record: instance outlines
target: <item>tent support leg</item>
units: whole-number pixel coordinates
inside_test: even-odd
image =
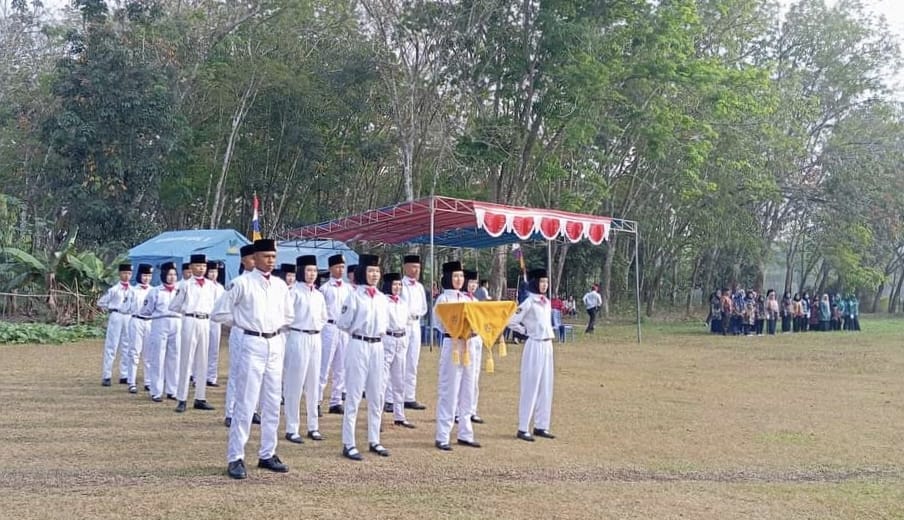
[[[642,341],[641,326],[640,293],[640,275],[639,277],[640,267],[639,263],[640,261],[638,252],[639,250],[639,231],[635,229],[634,244],[635,272],[635,292],[636,314],[637,336],[637,341],[639,345]]]

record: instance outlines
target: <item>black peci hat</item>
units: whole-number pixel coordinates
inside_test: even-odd
[[[143,263],[138,265],[138,274],[141,275],[148,274],[152,274],[153,272],[153,266],[149,264],[145,264]]]
[[[131,272],[133,269],[131,264],[123,263],[124,264],[119,264],[118,269],[119,272]]]
[[[419,255],[404,255],[403,260],[403,264],[412,263],[421,263],[421,260]]]
[[[252,244],[248,244],[243,246],[240,248],[240,256],[243,257],[249,256],[254,254],[255,252],[255,246]]]
[[[528,272],[528,279],[534,279],[538,280],[541,278],[548,278],[548,274],[546,269],[541,268],[537,269],[533,269]]]
[[[450,273],[458,271],[463,271],[463,267],[460,261],[453,261],[442,264],[442,273]]]
[[[357,268],[358,268],[358,264],[351,264],[346,267],[346,270],[347,274],[353,273],[356,272]]]
[[[274,240],[270,239],[259,239],[254,241],[254,247],[255,253],[262,252],[276,252],[276,245]]]
[[[208,271],[213,270],[219,270],[219,263],[216,261],[207,261],[206,263]]]
[[[471,280],[477,281],[478,279],[478,273],[475,271],[467,270],[463,272],[465,276],[465,281],[473,281]]]
[[[182,263],[182,270],[188,270],[190,267],[190,263],[186,262],[187,263]]]
[[[296,265],[294,264],[288,263],[284,263],[280,265],[280,270],[285,273],[290,273],[295,274],[296,272]]]
[[[342,254],[338,254],[328,257],[328,266],[331,267],[341,264],[345,264],[346,262]]]
[[[317,257],[314,255],[303,255],[296,258],[296,266],[299,268],[303,268],[309,266],[317,266]]]
[[[207,261],[206,256],[202,254],[192,254],[190,257],[190,264],[202,264],[202,263],[206,265]]]

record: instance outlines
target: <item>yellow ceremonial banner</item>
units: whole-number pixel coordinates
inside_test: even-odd
[[[436,312],[447,332],[454,340],[462,340],[463,344],[474,333],[478,334],[489,351],[486,364],[487,372],[493,372],[493,364],[491,347],[502,334],[507,324],[517,307],[515,302],[508,301],[441,303],[436,306]],[[453,353],[453,362],[457,364],[460,361],[467,365],[466,349],[462,346],[463,353],[460,357],[457,348]],[[500,355],[504,356],[504,345],[500,350]]]

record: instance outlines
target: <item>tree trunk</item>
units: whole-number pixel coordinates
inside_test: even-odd
[[[494,250],[490,278],[490,291],[495,300],[499,300],[503,299],[507,288],[506,272],[507,264],[507,253],[508,246],[497,246]]]
[[[243,93],[239,104],[234,111],[231,125],[231,129],[223,159],[221,170],[214,194],[214,201],[211,212],[209,225],[211,229],[217,229],[225,206],[225,182],[239,132],[244,119],[254,102],[257,92],[257,83],[253,73],[251,80]]]
[[[561,282],[563,275],[568,252],[571,244],[566,242],[557,248],[557,253],[554,259],[553,273],[554,287],[554,294],[561,294]]]
[[[896,274],[896,281],[895,288],[892,295],[889,299],[888,308],[888,313],[893,314],[897,313],[898,303],[899,302],[902,288],[902,284],[904,284],[904,273],[900,272]]]
[[[690,316],[692,303],[693,293],[697,285],[698,275],[701,269],[703,262],[703,257],[699,255],[695,261],[694,267],[692,272],[691,283],[687,293],[686,301],[685,305],[686,315]],[[704,299],[706,294],[706,289],[702,287],[701,291],[704,295]]]

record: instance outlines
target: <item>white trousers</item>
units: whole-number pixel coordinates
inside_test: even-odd
[[[322,342],[321,334],[310,334],[291,330],[287,339],[284,361],[283,380],[284,411],[286,423],[285,427],[288,434],[298,434],[300,426],[300,408],[302,392],[305,396],[307,420],[307,431],[319,431],[319,419],[317,415],[317,401],[319,394],[319,377]]]
[[[232,417],[235,409],[236,391],[236,382],[238,366],[240,359],[240,354],[244,333],[239,327],[231,327],[228,339],[228,375],[225,402],[225,417]]]
[[[553,346],[551,341],[543,341],[528,339],[525,343],[522,355],[520,383],[519,416],[519,430],[529,432],[530,423],[533,417],[535,427],[544,430],[549,429],[550,424],[553,389]]]
[[[406,420],[404,409],[404,384],[406,371],[408,343],[408,334],[399,338],[387,335],[383,335],[384,361],[384,382],[386,387],[385,402],[393,402],[393,419],[397,421]]]
[[[253,414],[257,405],[261,402],[261,437],[259,455],[260,459],[267,459],[273,456],[276,450],[279,420],[282,377],[285,349],[285,336],[281,334],[269,339],[253,336],[243,335],[236,366],[236,403],[228,436],[227,455],[227,463],[244,458],[244,449],[250,435]]]
[[[163,397],[163,393],[175,395],[177,387],[181,337],[181,318],[175,317],[163,317],[152,320],[147,358],[149,359],[151,378],[151,388],[150,392],[152,397]]]
[[[331,392],[329,402],[330,407],[342,403],[342,394],[346,392],[345,358],[347,346],[349,342],[349,335],[345,332],[340,330],[333,324],[327,324],[324,328],[322,334],[322,354],[320,368],[320,389],[317,402],[322,402],[327,381],[331,379]]]
[[[209,343],[207,358],[207,365],[206,380],[212,383],[216,383],[218,379],[218,373],[219,353],[221,338],[222,325],[220,323],[210,322]]]
[[[209,319],[201,319],[190,317],[184,317],[182,322],[179,379],[177,397],[178,401],[187,401],[189,386],[189,377],[192,373],[198,376],[195,380],[195,400],[206,400],[206,385],[203,377],[206,373],[210,323]]]
[[[473,371],[473,383],[474,389],[472,398],[470,404],[470,408],[466,409],[460,405],[457,415],[459,417],[466,415],[471,416],[477,414],[478,401],[479,397],[479,379],[482,367],[482,358],[483,340],[478,336],[468,340],[469,354],[471,363],[470,366]]]
[[[148,354],[146,347],[149,343],[152,320],[146,320],[133,317],[130,322],[130,362],[128,374],[128,384],[132,386],[136,385],[137,373],[138,367],[142,357],[144,361],[143,373],[145,385],[150,385],[150,364]]]
[[[346,400],[342,428],[342,442],[345,447],[356,446],[355,430],[358,408],[362,399],[362,394],[366,391],[367,396],[368,440],[370,444],[379,444],[383,402],[384,383],[383,379],[384,369],[384,350],[382,342],[369,343],[352,338],[346,351],[345,364],[346,386]]]
[[[473,379],[473,366],[464,366],[460,363],[453,364],[452,354],[454,343],[456,350],[461,340],[454,340],[444,337],[440,353],[439,363],[438,386],[436,441],[444,443],[449,443],[456,412],[460,409],[469,410],[473,399],[474,384]],[[458,430],[458,439],[470,442],[474,441],[474,433],[470,415],[459,417]]]
[[[110,311],[108,318],[108,323],[106,331],[102,364],[102,379],[112,379],[112,368],[117,352],[120,352],[119,377],[124,378],[128,377],[129,357],[129,323],[131,319],[131,315]]]
[[[416,401],[417,372],[421,347],[421,327],[418,321],[408,323],[406,330],[406,337],[408,341],[406,356],[404,383],[404,401],[408,402],[412,402]]]

